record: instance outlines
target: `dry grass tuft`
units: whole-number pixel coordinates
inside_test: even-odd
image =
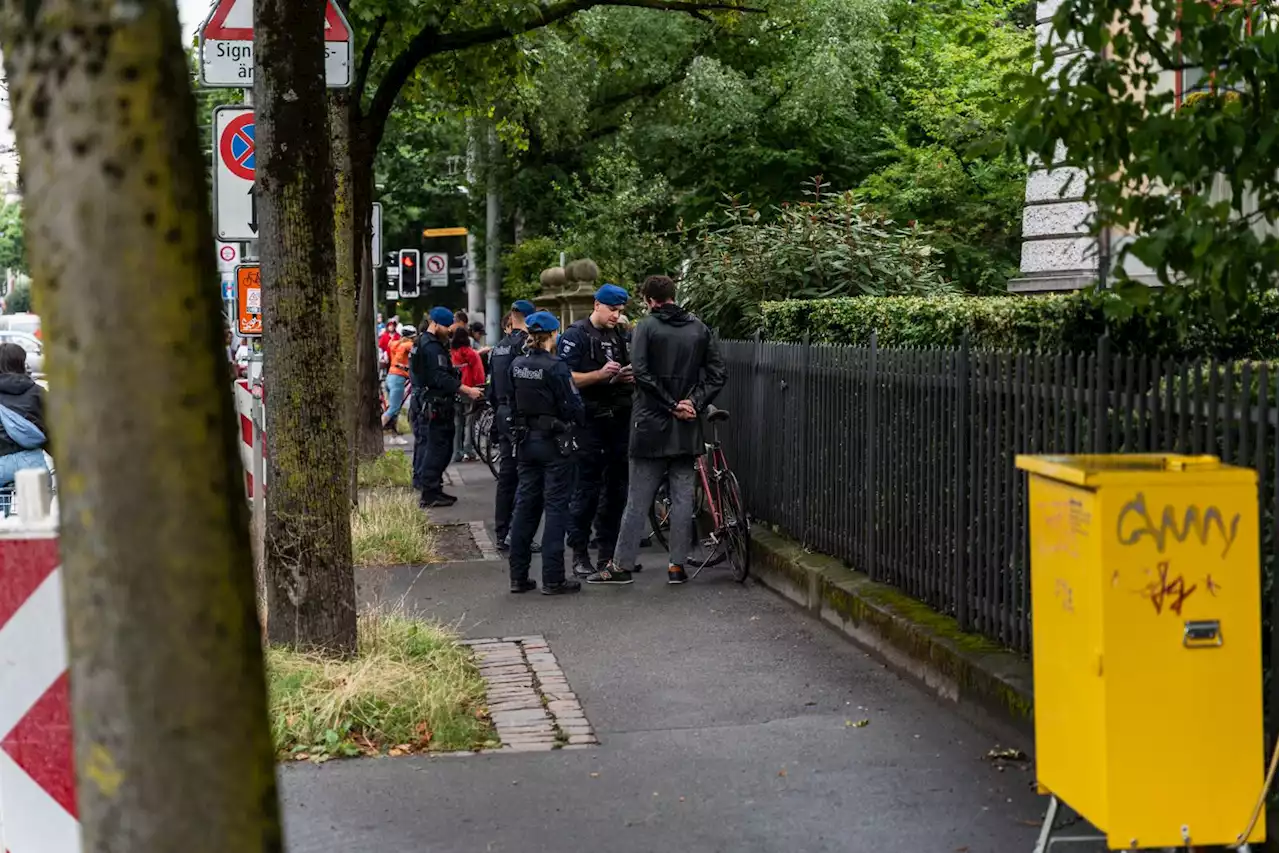
[[[467,648],[459,644],[456,634],[437,623],[411,619],[403,614],[378,611],[360,615],[358,655],[352,660],[339,660],[277,648],[267,650],[270,712],[274,741],[281,756],[319,761],[344,756],[463,750],[497,745],[485,708],[485,685]]]
[[[418,506],[418,495],[412,491],[397,489],[372,489],[360,495],[359,502],[352,515],[352,543],[354,564],[358,567],[385,565],[422,564],[432,560],[433,533],[425,513]]]

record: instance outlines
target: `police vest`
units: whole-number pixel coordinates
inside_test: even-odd
[[[552,370],[557,361],[548,353],[535,353],[516,358],[512,364],[511,375],[515,415],[521,418],[533,418],[538,416],[559,417],[559,409],[553,385]]]
[[[501,404],[509,405],[511,401],[512,389],[509,373],[513,361],[523,353],[523,348],[528,336],[524,330],[516,329],[494,346],[490,353],[494,397]]]
[[[619,330],[600,330],[593,325],[588,317],[574,323],[571,328],[579,328],[588,342],[586,349],[582,356],[581,372],[590,372],[601,369],[610,359],[624,366],[630,363],[628,350],[624,336]],[[580,392],[589,413],[594,415],[604,410],[613,410],[630,407],[632,386],[626,384],[602,382],[583,387]]]
[[[425,398],[434,402],[453,401],[455,394],[430,387],[429,378],[438,371],[457,376],[459,372],[453,365],[449,353],[439,341],[431,338],[415,347],[411,359],[411,366],[418,369],[413,372],[421,374],[412,378],[415,387]]]

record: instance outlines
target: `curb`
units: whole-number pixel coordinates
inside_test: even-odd
[[[1014,734],[1033,739],[1032,665],[1029,660],[982,637],[962,631],[955,619],[939,613],[890,586],[882,584],[828,556],[806,551],[800,544],[760,526],[752,528],[752,575],[761,583],[881,658],[896,671],[913,679],[975,721],[1011,724]]]

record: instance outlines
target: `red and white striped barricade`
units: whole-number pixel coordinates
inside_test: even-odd
[[[245,468],[246,495],[250,498],[254,498],[255,472],[262,480],[265,467],[265,438],[264,425],[265,411],[262,400],[262,384],[251,385],[245,378],[234,383],[235,404],[239,422],[240,446],[241,457]],[[255,430],[255,419],[259,427]],[[258,443],[255,447],[255,437]]]
[[[47,471],[18,471],[14,514],[0,521],[0,849],[12,853],[78,853],[81,849],[80,825],[77,819],[65,620],[57,532],[57,510]]]

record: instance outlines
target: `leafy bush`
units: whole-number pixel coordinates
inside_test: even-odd
[[[1112,292],[1083,292],[1064,296],[938,297],[897,296],[767,302],[762,306],[763,332],[768,339],[797,341],[807,333],[814,342],[866,344],[874,331],[880,346],[955,346],[968,332],[971,345],[977,348],[1093,352],[1102,333],[1110,334],[1113,351],[1176,358],[1213,357],[1243,359],[1274,358],[1277,348],[1277,300],[1275,292],[1257,297],[1219,325],[1201,303],[1208,296],[1179,294],[1192,302],[1192,313],[1180,319],[1163,310],[1158,297],[1137,308]]]
[[[544,236],[526,239],[514,246],[503,256],[501,267],[505,272],[502,287],[503,305],[509,305],[516,300],[532,298],[541,292],[539,276],[543,269],[559,264],[560,243],[556,239]]]
[[[818,299],[859,294],[939,294],[952,288],[943,278],[940,263],[924,229],[902,227],[854,200],[852,193],[825,194],[826,185],[815,181],[806,192],[811,201],[782,205],[767,219],[757,210],[736,204],[729,205],[721,222],[703,230],[681,281],[682,302],[725,336],[750,335],[760,324],[760,303],[769,298]]]
[[[13,289],[7,296],[4,303],[5,313],[11,314],[28,312],[32,310],[31,290],[29,283],[20,283],[15,285]]]

